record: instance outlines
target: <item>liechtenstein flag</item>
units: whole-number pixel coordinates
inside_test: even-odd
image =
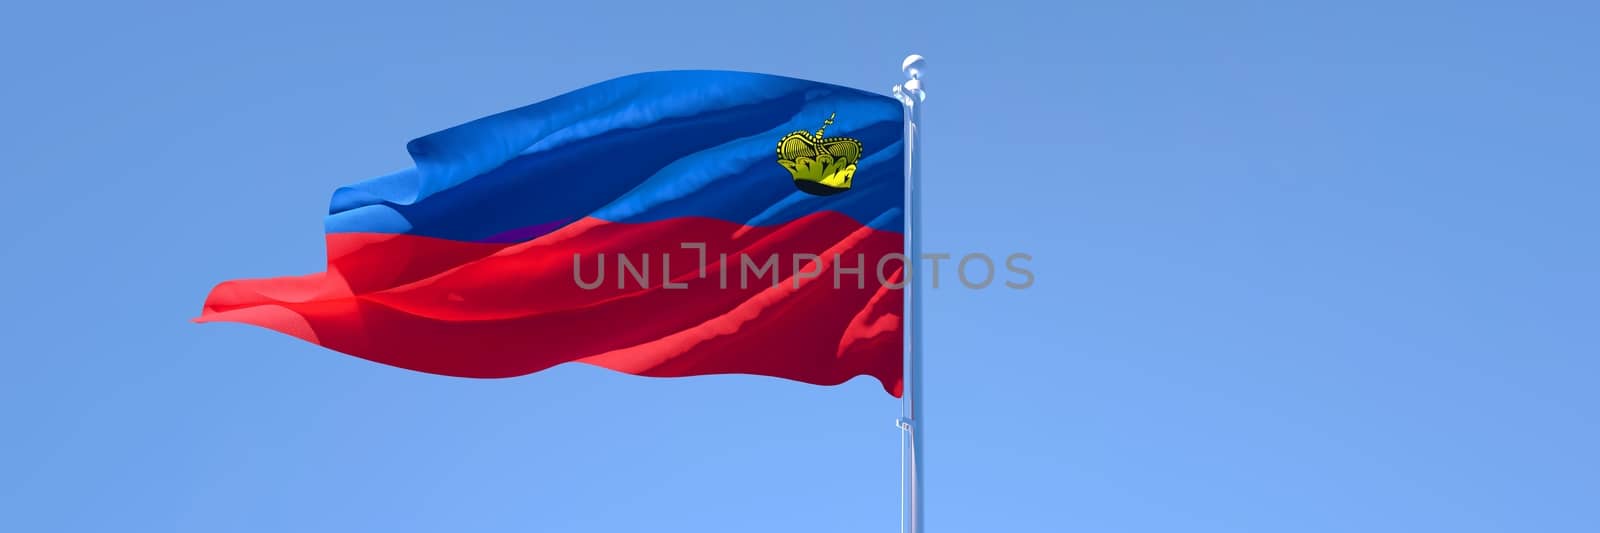
[[[902,104],[893,98],[834,85],[763,74],[716,71],[669,71],[622,77],[415,139],[406,146],[416,166],[335,190],[326,221],[327,272],[303,276],[223,282],[212,290],[197,321],[251,323],[372,361],[435,374],[487,378],[524,375],[563,363],[580,362],[639,375],[666,377],[730,373],[757,374],[828,385],[869,374],[895,397],[902,391],[902,295],[907,266],[903,243],[905,148]]]

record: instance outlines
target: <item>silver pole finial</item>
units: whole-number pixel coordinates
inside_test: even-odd
[[[911,54],[906,57],[902,64],[902,69],[908,79],[915,80],[920,79],[922,70],[925,69],[926,63],[925,59],[920,54]]]
[[[907,103],[920,103],[926,100],[926,95],[923,89],[921,79],[926,70],[926,61],[920,54],[911,54],[902,61],[902,70],[908,81],[894,87],[893,94],[904,102],[909,98],[914,99]]]

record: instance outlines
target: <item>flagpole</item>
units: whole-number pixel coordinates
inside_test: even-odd
[[[896,423],[902,431],[902,532],[907,533],[924,533],[923,477],[924,463],[923,445],[925,440],[923,398],[923,296],[920,263],[922,250],[921,118],[922,103],[925,99],[921,78],[926,64],[921,55],[912,54],[903,59],[902,70],[908,81],[894,86],[894,93],[903,105],[905,116],[905,231],[908,257],[905,302],[906,327],[904,341],[904,388],[902,396],[902,416]]]

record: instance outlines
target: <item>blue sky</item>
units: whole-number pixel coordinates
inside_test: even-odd
[[[1318,6],[1263,2],[927,3],[903,7],[857,3],[337,3],[288,1],[253,5],[64,3],[9,6],[0,22],[0,156],[6,167],[0,251],[8,284],[0,314],[5,369],[0,375],[0,531],[890,531],[897,527],[898,404],[864,377],[833,389],[738,375],[660,381],[575,365],[499,382],[451,379],[380,366],[247,326],[189,324],[209,286],[222,279],[309,272],[321,268],[321,217],[333,188],[408,165],[403,144],[413,137],[629,72],[689,67],[764,71],[887,92],[907,52],[929,57],[926,157],[928,250],[1033,255],[1033,288],[930,291],[928,315],[928,518],[933,531],[1544,531],[1594,531],[1600,524],[1600,387],[1595,125],[1600,116],[1592,3],[1352,2]]]

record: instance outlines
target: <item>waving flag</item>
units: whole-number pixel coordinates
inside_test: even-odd
[[[831,386],[867,374],[897,397],[902,389],[902,326],[904,159],[902,105],[893,98],[828,84],[760,74],[712,71],[672,71],[626,76],[418,138],[407,145],[416,166],[335,190],[326,222],[327,270],[313,275],[224,282],[212,290],[197,321],[252,323],[369,360],[429,373],[486,378],[523,375],[566,362],[586,363],[633,374],[662,377],[730,373],[760,374]]]

